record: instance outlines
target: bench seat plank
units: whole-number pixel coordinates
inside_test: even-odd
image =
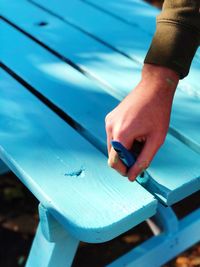
[[[87,70],[99,80],[108,85],[107,91],[120,100],[133,89],[140,79],[141,66],[135,63],[131,60],[108,48],[80,31],[65,23],[59,19],[35,6],[22,0],[19,2],[15,0],[12,0],[9,5],[5,4],[3,11],[4,15],[24,30],[49,47],[60,54],[63,57],[69,58],[80,67],[84,70]],[[200,90],[191,89],[191,86],[187,84],[178,87],[176,94],[173,107],[172,116],[171,133],[188,145],[197,152],[200,152],[200,137],[197,130],[200,126],[198,122],[200,114],[200,109],[196,108],[200,99]],[[41,20],[48,22],[48,26],[42,28],[37,26],[38,22],[43,21]],[[16,14],[15,9],[20,6],[20,10],[25,10],[20,14]],[[57,34],[60,38],[54,38]],[[59,69],[56,74],[59,75]],[[190,127],[186,126],[190,123]]]
[[[2,10],[5,17],[9,19],[23,29],[28,32],[36,38],[47,45],[62,56],[71,60],[84,70],[88,71],[91,75],[97,78],[101,82],[109,86],[108,91],[117,97],[123,98],[127,93],[127,89],[130,90],[138,83],[140,79],[141,65],[127,58],[89,36],[79,30],[48,13],[28,2],[24,0],[18,1],[11,0],[8,6],[5,0]],[[42,27],[38,25],[41,21],[49,24]],[[19,15],[16,15],[15,9],[19,7],[21,11]],[[116,79],[112,79],[114,75]]]
[[[160,13],[162,11],[158,8],[145,1],[141,0],[117,0],[119,1],[111,0],[81,0],[81,1],[93,6],[94,7],[113,16],[118,19],[133,26],[135,29],[135,27],[139,27],[143,32],[147,32],[149,34],[153,36],[154,33],[156,29],[156,15],[157,17]],[[51,8],[52,0],[47,3],[43,2],[45,1],[40,2],[41,5],[50,9],[51,11]],[[197,51],[198,57],[200,54],[200,47]],[[37,0],[32,0],[35,1]]]
[[[151,4],[146,2],[142,0],[118,0],[117,2],[113,0],[80,0],[87,4],[91,5],[96,8],[113,16],[116,18],[133,26],[133,28],[138,27],[143,31],[148,33],[152,35],[156,28],[156,25],[155,18],[159,13],[160,12],[158,8],[153,7]]]
[[[50,100],[82,126],[85,132],[93,138],[95,134],[96,142],[106,147],[106,138],[104,128],[104,117],[109,109],[113,108],[113,105],[117,103],[116,99],[104,92],[86,77],[65,63],[60,60],[40,46],[2,21],[2,31],[4,38],[3,44],[6,46],[2,50],[2,60],[21,77],[37,90]],[[165,143],[154,160],[152,167],[148,169],[153,178],[151,183],[143,184],[147,188],[166,204],[172,204],[180,200],[190,194],[200,189],[199,178],[200,172],[199,155],[172,136],[168,135]],[[81,101],[76,105],[71,104],[76,102],[79,95]],[[59,75],[55,75],[57,66],[59,69]],[[12,42],[14,37],[15,43]]]
[[[133,26],[133,31],[137,26],[144,34],[144,42],[146,39],[146,33],[151,35],[153,37],[156,27],[156,17],[161,11],[157,8],[141,0],[118,0],[120,1],[110,0],[81,0],[82,1],[102,11],[107,13],[116,18]],[[189,74],[185,79],[180,82],[180,84],[187,88],[190,91],[195,91],[195,88],[197,88],[197,92],[200,97],[200,85],[195,82],[198,80],[199,74],[200,62],[199,58],[200,52],[200,48],[199,48],[194,58],[191,66],[191,70]],[[47,5],[42,0],[42,5],[47,6]],[[48,5],[52,3],[52,1],[48,1]],[[145,55],[147,51],[144,51],[144,57]]]
[[[138,5],[133,2],[129,1],[129,5],[132,4],[132,9],[131,6],[132,16],[140,22],[133,25],[128,24],[97,9],[83,1],[77,0],[72,1],[69,3],[64,0],[60,0],[59,5],[56,4],[57,0],[31,0],[31,2],[36,3],[65,19],[73,23],[79,27],[98,37],[104,41],[119,49],[121,51],[133,59],[136,59],[142,63],[149,47],[151,42],[155,27],[152,27],[152,33],[144,31],[140,24],[147,25],[147,20],[143,17],[148,17],[148,20],[152,19],[153,20],[149,25],[155,24],[155,17],[152,16],[155,14],[155,8],[149,5],[149,13],[145,15],[146,9],[140,13],[141,9],[137,9]],[[195,90],[196,87],[199,93],[200,85],[195,82],[198,80],[199,74],[200,62],[198,57],[196,56],[193,61],[192,66],[193,71],[191,71],[187,78],[180,82],[189,86],[190,90]],[[124,9],[129,6],[123,0],[118,1],[110,0],[108,1],[104,0],[100,1],[96,0],[88,0],[87,2],[91,2],[99,6],[103,6],[103,9],[110,10],[109,1],[115,2],[112,5],[114,10],[116,5],[120,5],[121,17],[126,18],[129,11]]]
[[[131,183],[122,177],[107,166],[107,158],[89,143],[74,130],[21,85],[2,70],[0,70],[0,107],[0,157],[21,180],[29,189],[58,220],[73,235],[79,240],[91,242],[102,242],[113,238],[126,231],[154,214],[156,210],[157,202],[151,194],[141,187],[137,182]]]

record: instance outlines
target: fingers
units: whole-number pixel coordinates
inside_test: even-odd
[[[112,145],[111,147],[112,133],[112,127],[111,123],[108,122],[108,114],[105,119],[105,126],[107,138],[107,145],[108,157],[110,153],[110,152]]]
[[[118,155],[116,151],[111,147],[109,155],[108,164],[109,166],[113,168],[117,171],[122,175],[125,176],[127,173],[127,169],[125,165],[123,164]]]
[[[107,134],[107,144],[108,158],[111,150],[112,145],[111,144],[112,136],[109,134]]]
[[[144,146],[142,150],[137,159],[136,163],[129,169],[128,174],[128,178],[130,181],[134,181],[138,175],[142,173],[150,164],[157,151],[161,145],[161,142],[160,142],[154,138],[149,137],[146,141]]]

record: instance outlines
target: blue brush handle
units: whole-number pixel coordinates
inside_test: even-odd
[[[128,168],[130,168],[136,161],[136,157],[125,148],[120,142],[116,141],[111,141],[111,144],[115,151],[118,153],[119,157],[126,166]]]

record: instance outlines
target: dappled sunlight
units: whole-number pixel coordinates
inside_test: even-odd
[[[183,79],[185,80],[180,80],[179,85],[177,91],[181,91],[185,93],[187,93],[185,94],[191,97],[198,98],[200,99],[200,86],[198,89],[198,87],[194,85],[194,86],[189,83],[190,79],[189,78],[189,82],[188,79]]]
[[[68,68],[71,68],[62,62],[57,62],[55,63],[49,62],[47,63],[43,63],[37,66],[39,70],[40,70],[48,75],[52,78],[57,81],[61,81],[64,85],[66,83],[71,84],[75,84],[73,85],[80,87],[82,90],[91,91],[103,92],[102,91],[101,87],[95,86],[91,83],[87,83],[87,85],[86,87],[83,81],[85,81],[84,80],[81,74],[79,75],[71,75]]]
[[[13,105],[14,107],[15,103],[11,101],[6,101],[8,102],[4,103],[4,101],[0,101],[1,109],[0,114],[1,118],[0,123],[0,138],[4,135],[11,138],[13,137],[12,131],[13,132],[14,130],[15,136],[24,136],[31,127],[30,123],[26,123],[25,124],[26,120],[22,111],[23,111],[23,108],[18,106],[16,111],[15,107],[13,110]],[[17,112],[19,113],[20,111],[21,109],[21,114],[17,114]],[[5,111],[4,107],[6,104],[6,109]],[[13,111],[14,111],[14,113],[10,113]],[[7,109],[8,111],[7,113],[6,111]]]
[[[66,22],[69,21],[88,32],[93,34],[104,41],[108,42],[113,46],[121,50],[126,53],[125,49],[134,52],[134,57],[132,58],[137,58],[138,50],[143,50],[143,57],[144,59],[144,54],[147,49],[149,45],[151,40],[151,36],[142,31],[137,27],[133,28],[131,25],[124,24],[108,15],[82,2],[75,1],[68,3],[63,2],[61,5],[54,5],[54,1],[49,2],[43,0],[42,5],[47,6],[49,9],[63,17],[63,19],[66,19]],[[33,1],[37,3],[37,0]],[[62,10],[61,6],[63,6]]]
[[[158,265],[165,264],[164,257],[168,260],[198,239],[193,233],[198,228],[197,221],[199,214],[197,210],[179,223],[171,209],[162,204],[172,205],[192,194],[200,188],[200,166],[199,162],[200,144],[200,87],[198,83],[200,63],[199,51],[193,62],[190,74],[187,78],[181,81],[175,96],[169,130],[165,140],[147,169],[146,177],[140,174],[136,181],[131,182],[114,169],[108,166],[108,158],[107,143],[110,138],[123,139],[126,126],[119,135],[111,117],[109,124],[105,118],[140,81],[143,63],[155,29],[155,17],[160,11],[139,0],[75,0],[71,1],[61,0],[10,0],[9,4],[4,0],[3,6],[1,51],[3,66],[0,72],[0,157],[32,193],[40,203],[39,210],[39,225],[27,263],[35,266],[45,263],[50,266],[63,265],[70,265],[79,240],[90,243],[100,243],[116,238],[122,238],[121,234],[141,223],[156,215],[156,221],[161,230],[160,235],[142,244],[137,230],[137,239],[133,236],[129,239],[130,251],[126,256],[126,252],[117,239],[112,241],[117,243],[106,251],[104,256],[96,257],[96,253],[91,257],[84,252],[84,258],[91,262],[87,264],[81,259],[81,266],[96,266],[90,259],[98,258],[97,265],[108,266],[100,261],[107,255],[112,257],[118,251],[125,256],[112,264],[123,265],[144,262],[149,259]],[[7,184],[0,184],[0,192],[9,202],[9,206],[3,204],[1,209],[8,213],[9,220],[14,218],[7,207],[14,207],[18,205],[19,194],[13,194],[10,188],[14,187],[5,180]],[[27,255],[23,253],[18,257],[11,257],[18,263],[10,265],[24,265]],[[26,196],[23,199],[27,214],[30,209]],[[159,259],[156,254],[157,249],[162,252],[166,249],[167,253],[163,253]],[[29,222],[26,218],[22,220],[22,230]],[[68,248],[63,255],[62,250],[68,241]],[[4,218],[0,213],[0,223],[4,225]],[[186,230],[189,234],[191,241],[183,234]],[[114,157],[113,164],[118,164],[118,158]],[[189,212],[188,205],[184,205],[184,211]],[[145,241],[149,237],[142,231]],[[139,164],[140,158],[136,167],[141,168],[143,164]],[[14,242],[13,249],[20,247]],[[27,234],[22,233],[27,243]],[[139,242],[136,251],[132,248]],[[13,202],[8,198],[12,193]],[[86,244],[81,243],[84,251]],[[72,265],[79,266],[74,260]],[[184,235],[184,242],[179,242]],[[120,158],[124,156],[119,152]],[[13,229],[18,227],[15,223]],[[105,133],[110,132],[110,137]]]

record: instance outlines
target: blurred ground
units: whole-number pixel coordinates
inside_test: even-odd
[[[38,221],[37,208],[38,202],[19,181],[13,174],[8,174],[0,176],[0,257],[0,267],[11,267],[24,266],[28,254]],[[143,223],[128,232],[113,240],[105,243],[96,245],[92,244],[81,243],[76,257],[74,262],[73,267],[102,267],[147,239],[152,236],[151,232],[145,223]],[[197,244],[163,267],[200,267],[200,244]],[[177,213],[178,217],[182,217],[199,206],[200,193],[196,193],[181,204],[175,205],[174,208]],[[155,267],[153,266],[146,266],[149,267]]]
[[[149,3],[159,8],[161,8],[164,1],[165,0],[144,0],[144,1]]]

